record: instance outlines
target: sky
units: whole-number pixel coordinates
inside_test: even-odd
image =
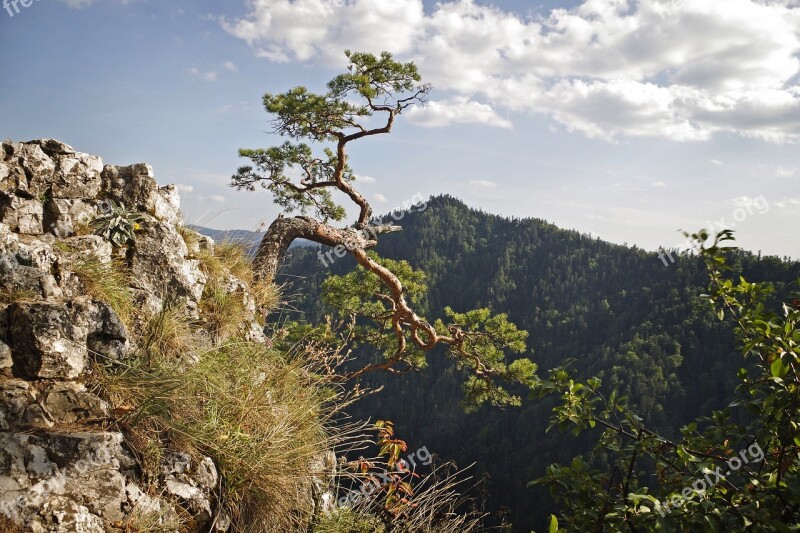
[[[279,93],[300,85],[324,93],[326,82],[346,68],[345,50],[393,53],[397,59],[415,62],[425,81],[434,84],[427,107],[405,110],[390,134],[363,139],[348,147],[358,186],[379,214],[401,206],[416,195],[450,194],[483,211],[515,217],[536,217],[607,240],[652,250],[682,246],[681,230],[733,228],[743,248],[800,259],[800,0],[565,0],[553,2],[458,0],[85,0],[7,0],[0,12],[3,92],[0,101],[0,137],[17,141],[54,137],[112,164],[150,163],[160,184],[178,184],[186,221],[220,229],[263,229],[279,212],[266,191],[237,191],[229,186],[231,174],[246,161],[238,158],[238,149],[280,145],[261,103],[263,93]]]

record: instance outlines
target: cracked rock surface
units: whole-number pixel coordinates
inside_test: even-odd
[[[126,324],[109,304],[90,295],[89,284],[102,282],[79,274],[85,264],[106,265],[122,260],[131,274],[130,289],[142,307],[157,313],[167,295],[183,304],[188,314],[196,313],[207,280],[181,235],[180,199],[174,186],[159,187],[149,165],[105,166],[100,157],[79,152],[68,145],[50,138],[25,142],[3,142],[0,146],[0,530],[14,525],[24,532],[85,532],[132,531],[135,517],[147,517],[152,531],[175,531],[176,516],[186,517],[203,530],[226,531],[230,521],[218,512],[215,496],[219,488],[218,468],[210,458],[175,454],[162,458],[159,479],[144,481],[139,463],[112,419],[114,408],[91,383],[94,365],[132,358],[137,345]],[[93,231],[89,224],[113,205],[123,205],[141,216],[135,240],[122,249]]]

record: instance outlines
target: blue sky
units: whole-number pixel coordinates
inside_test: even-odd
[[[561,226],[652,249],[681,245],[679,229],[733,223],[742,247],[800,258],[800,1],[794,0],[593,0],[545,3],[394,0],[159,0],[36,0],[28,7],[0,11],[0,46],[4,54],[0,136],[18,141],[52,136],[114,164],[151,163],[158,182],[180,184],[186,219],[212,227],[256,229],[278,213],[266,192],[249,193],[228,188],[230,176],[240,164],[237,148],[268,146],[282,141],[271,134],[260,96],[302,85],[318,90],[345,65],[344,48],[376,52],[385,49],[417,63],[423,76],[434,84],[429,107],[402,115],[392,135],[370,138],[352,146],[350,162],[377,213],[401,205],[415,194],[449,193],[491,213],[544,218]]]

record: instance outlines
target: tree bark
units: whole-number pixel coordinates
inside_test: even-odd
[[[357,230],[353,228],[335,228],[314,219],[306,217],[296,217],[288,218],[280,216],[270,225],[259,246],[254,261],[254,269],[258,278],[262,280],[273,281],[289,247],[295,239],[301,238],[333,247],[342,244],[350,253],[354,250],[366,250],[374,247],[377,243],[377,235],[401,230],[401,226],[385,225],[373,225],[361,230]]]

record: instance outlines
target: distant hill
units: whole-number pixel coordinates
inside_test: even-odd
[[[507,218],[472,209],[454,197],[442,196],[430,199],[425,210],[406,213],[400,221],[403,231],[382,237],[376,251],[386,258],[405,259],[428,275],[428,319],[436,319],[446,304],[459,311],[488,305],[530,332],[528,355],[543,373],[571,358],[579,375],[599,375],[606,386],[628,396],[648,422],[669,434],[697,416],[729,401],[737,381],[736,370],[744,364],[727,323],[722,323],[702,304],[707,281],[704,265],[697,257],[681,256],[666,266],[656,253],[610,243],[533,218]],[[455,459],[461,467],[477,461],[478,474],[488,475],[489,509],[497,513],[504,507],[519,533],[545,529],[543,522],[554,508],[544,490],[526,490],[526,482],[543,475],[546,465],[566,461],[587,450],[589,439],[575,440],[556,431],[545,432],[550,415],[548,405],[536,401],[504,410],[485,408],[466,416],[460,406],[459,374],[446,360],[433,356],[430,367],[418,374],[400,376],[370,375],[370,385],[383,385],[385,390],[352,406],[353,416],[395,420],[397,432],[413,446],[423,445],[443,459]],[[347,272],[355,265],[347,255],[324,267],[315,249],[300,248],[290,255],[283,269],[285,282],[293,282],[294,305],[303,313],[296,317],[318,323],[326,312],[318,291],[325,276]],[[738,251],[732,258],[733,268],[750,279],[776,281],[779,293],[800,276],[800,264]],[[368,351],[358,357],[373,357]]]

